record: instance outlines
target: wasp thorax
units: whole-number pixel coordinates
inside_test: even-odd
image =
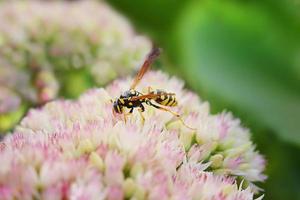
[[[133,89],[129,90],[128,90],[123,93],[120,97],[121,98],[127,98],[132,97],[137,95],[137,91],[135,90],[131,90]]]

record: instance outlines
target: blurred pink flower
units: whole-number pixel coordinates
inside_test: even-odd
[[[242,200],[254,199],[254,193],[257,188],[252,183],[258,181],[262,181],[266,178],[262,173],[265,164],[263,158],[256,151],[249,138],[249,131],[241,127],[238,120],[234,119],[230,114],[223,113],[216,115],[210,115],[208,103],[203,102],[193,93],[183,89],[183,83],[175,78],[170,78],[160,72],[149,72],[142,81],[137,89],[141,91],[148,86],[164,89],[177,94],[179,105],[173,109],[183,114],[185,122],[198,130],[193,131],[183,126],[179,120],[168,113],[147,106],[145,113],[145,122],[143,123],[138,113],[134,112],[126,123],[119,117],[113,115],[110,99],[117,97],[130,86],[130,79],[116,81],[104,89],[91,90],[80,97],[78,101],[57,101],[49,103],[39,109],[32,109],[16,129],[14,133],[5,137],[0,148],[0,199],[112,199],[196,199],[211,200],[215,199]],[[242,184],[237,180],[243,180]]]
[[[17,94],[16,94],[12,91],[5,87],[0,86],[0,113],[6,113],[10,111],[15,111],[20,105],[21,101]]]
[[[10,114],[23,107],[39,105],[54,99],[60,95],[71,97],[76,96],[88,87],[103,86],[117,77],[128,75],[138,67],[151,47],[150,41],[145,37],[136,34],[126,18],[120,15],[102,1],[93,0],[72,2],[68,1],[38,1],[34,0],[16,1],[0,1],[0,85],[0,116]],[[2,100],[2,86],[10,93],[6,100]],[[4,132],[16,124],[12,122],[3,128],[0,124],[0,132]],[[81,87],[74,87],[75,83]],[[12,103],[7,103],[9,98]],[[0,123],[4,123],[1,117]]]

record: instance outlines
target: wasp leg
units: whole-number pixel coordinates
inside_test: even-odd
[[[112,114],[115,116],[116,116],[116,112],[113,108],[112,110]],[[112,103],[113,105],[114,100],[112,99],[110,99],[110,103]]]
[[[133,113],[133,109],[132,107],[128,113],[124,113],[124,120],[126,124],[127,122],[127,116],[132,114]]]
[[[181,115],[167,108],[161,106],[153,103],[150,101],[148,101],[148,105],[150,105],[158,109],[163,110],[169,112],[175,116],[177,117],[181,117],[179,116]]]
[[[142,119],[142,124],[144,124],[145,119],[143,115],[143,113],[145,110],[144,106],[141,104],[138,110],[140,115]]]
[[[196,129],[189,126],[185,123],[180,114],[177,113],[169,109],[153,103],[152,103],[150,100],[148,104],[158,109],[166,111],[172,114],[178,118],[184,126],[192,130],[196,130]]]

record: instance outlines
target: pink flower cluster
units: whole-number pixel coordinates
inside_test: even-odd
[[[226,113],[215,115],[210,115],[208,103],[203,102],[193,93],[183,89],[183,83],[175,78],[171,78],[160,72],[149,72],[145,77],[137,89],[142,92],[148,86],[164,89],[177,94],[179,105],[174,110],[182,114],[186,123],[198,129],[196,131],[186,128],[178,119],[167,113],[148,106],[146,107],[144,124],[138,113],[134,112],[126,123],[121,116],[115,116],[112,112],[111,98],[118,97],[122,91],[126,90],[130,84],[130,79],[116,81],[104,89],[94,89],[81,96],[78,101],[56,101],[46,104],[43,108],[31,110],[12,134],[6,136],[0,145],[0,199],[72,199],[76,200],[103,199],[113,200],[126,199],[172,199],[183,200],[190,199],[213,200],[246,200],[255,199],[253,182],[262,181],[266,178],[262,173],[264,166],[264,160],[256,151],[249,138],[249,131],[239,125],[239,121]]]

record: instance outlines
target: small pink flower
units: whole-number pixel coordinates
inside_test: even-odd
[[[122,156],[117,153],[118,152],[110,152],[106,155],[105,159],[104,164],[105,162],[105,170],[104,174],[105,176],[106,184],[111,185],[121,184],[124,180],[124,177],[123,170],[125,162]]]
[[[112,186],[108,187],[107,195],[107,199],[110,200],[120,200],[124,199],[124,194],[123,190],[121,186]]]

